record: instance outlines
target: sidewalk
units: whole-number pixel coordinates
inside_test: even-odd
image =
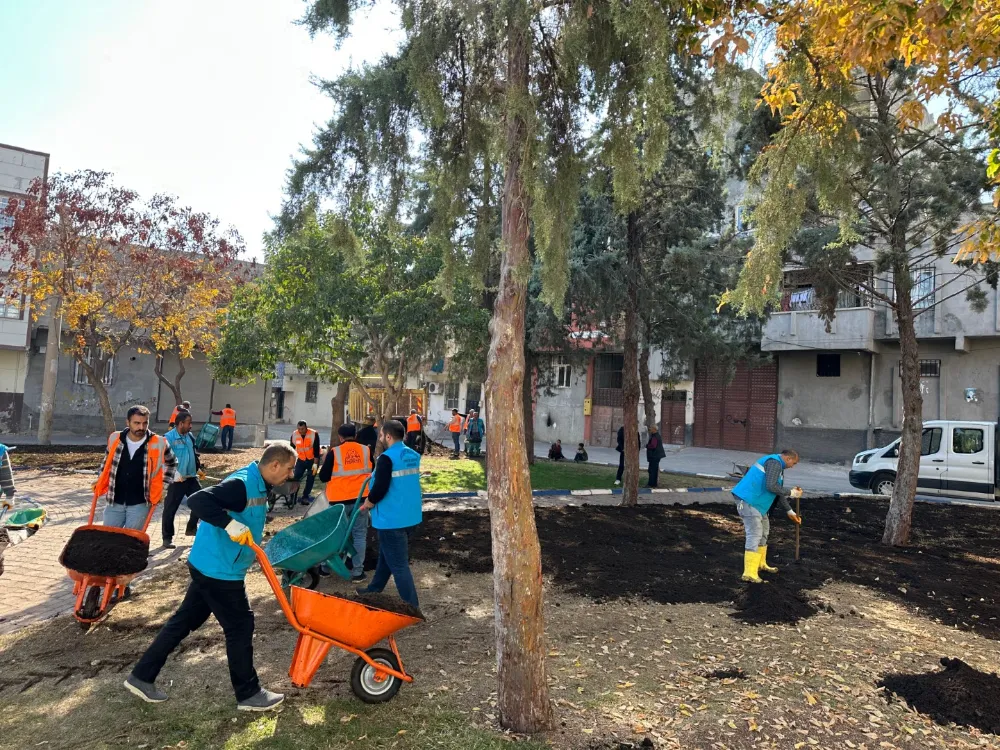
[[[665,445],[666,458],[660,461],[660,470],[664,471],[714,477],[727,477],[733,469],[733,464],[749,465],[761,457],[757,453],[681,446]],[[788,471],[786,480],[813,492],[834,493],[858,492],[848,482],[848,468],[838,465],[801,461],[795,468]],[[590,463],[618,466],[619,454],[613,449],[587,446]],[[547,457],[549,444],[535,441],[535,456],[542,458]],[[639,459],[641,469],[646,470],[645,448],[641,448]],[[570,458],[575,450],[570,446]]]
[[[38,532],[19,544],[8,548],[4,553],[5,572],[0,578],[0,635],[12,632],[26,625],[72,611],[75,599],[72,593],[73,583],[57,560],[73,530],[87,522],[92,496],[88,488],[91,479],[43,472],[25,472],[17,474],[18,495],[39,502],[47,510],[47,521]],[[150,523],[151,550],[149,565],[140,577],[144,577],[151,571],[180,557],[193,540],[180,535],[175,550],[167,550],[162,547],[158,509]],[[183,530],[189,510],[183,505],[177,515],[177,524]],[[96,518],[100,523],[101,510],[98,506]]]

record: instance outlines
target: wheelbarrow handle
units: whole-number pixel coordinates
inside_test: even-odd
[[[349,520],[348,529],[352,529],[357,518],[365,501],[364,494],[367,487],[369,490],[373,483],[374,475],[373,473],[362,485],[359,491],[358,497],[353,507]]]
[[[252,549],[261,568],[278,601],[280,608],[293,628],[301,633],[307,631],[297,620],[288,598],[285,594],[277,575],[264,550],[254,542],[250,541],[249,545]]]

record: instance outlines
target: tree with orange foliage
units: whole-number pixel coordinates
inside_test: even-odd
[[[924,259],[954,255],[983,259],[1000,249],[995,210],[984,209],[979,198],[997,176],[997,151],[986,161],[982,157],[1000,137],[996,77],[1000,69],[1000,6],[995,2],[951,0],[784,0],[759,3],[754,10],[773,30],[774,56],[762,94],[764,104],[782,117],[782,127],[755,166],[750,177],[758,189],[754,201],[755,247],[747,256],[739,284],[722,298],[745,312],[760,312],[779,299],[783,264],[790,254],[809,255],[808,265],[817,272],[817,290],[828,304],[820,313],[832,318],[837,288],[859,290],[881,302],[897,320],[900,345],[903,418],[899,464],[882,542],[896,546],[908,542],[919,465],[922,422],[918,344],[914,319],[934,306],[914,288],[912,272]],[[855,247],[870,247],[882,286],[851,276]],[[803,247],[802,230],[811,231],[811,247]]]
[[[31,298],[35,318],[56,305],[62,320],[65,353],[70,354],[85,374],[98,399],[107,432],[117,429],[105,379],[110,361],[127,345],[141,350],[148,341],[164,343],[172,339],[187,353],[204,344],[205,331],[219,294],[211,290],[219,269],[229,268],[244,246],[235,231],[220,232],[215,218],[178,205],[172,197],[159,195],[144,201],[133,191],[113,184],[110,173],[88,170],[51,176],[47,184],[35,183],[26,199],[9,201],[3,210],[14,221],[7,231],[9,270],[8,284],[16,285]],[[180,307],[170,308],[174,300],[181,301],[180,289],[196,289],[193,297],[203,309],[192,318],[190,298]]]

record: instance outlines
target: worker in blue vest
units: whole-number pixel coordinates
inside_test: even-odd
[[[261,688],[253,663],[254,616],[247,597],[244,580],[248,569],[255,560],[254,551],[247,546],[250,541],[261,544],[267,510],[267,496],[270,488],[289,481],[298,456],[290,444],[281,442],[267,446],[259,461],[236,471],[220,483],[192,494],[188,500],[191,509],[201,520],[188,560],[191,582],[179,609],[174,613],[136,664],[125,683],[126,689],[146,702],[161,703],[169,697],[154,684],[171,652],[189,635],[214,615],[224,631],[229,671],[239,711],[268,711],[280,705],[285,696]]]
[[[356,589],[359,594],[383,592],[391,575],[394,579],[400,598],[418,608],[418,598],[409,564],[408,547],[409,535],[422,520],[422,498],[420,482],[420,454],[404,445],[405,428],[398,420],[389,420],[383,425],[382,432],[386,448],[376,461],[369,495],[362,507],[370,512],[371,525],[378,531],[379,552],[377,566],[368,587]]]
[[[787,497],[800,497],[802,491],[797,486],[790,491],[783,487],[783,473],[797,464],[799,460],[797,452],[791,449],[783,449],[781,453],[764,456],[752,465],[732,491],[738,512],[744,524],[746,540],[742,580],[755,583],[762,583],[758,571],[777,572],[777,569],[768,565],[766,559],[769,530],[768,513],[776,500],[789,519],[800,525],[801,520],[788,503]]]

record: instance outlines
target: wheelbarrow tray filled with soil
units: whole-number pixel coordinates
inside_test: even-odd
[[[148,566],[149,538],[145,533],[133,530],[97,525],[86,525],[75,530],[60,555],[59,562],[70,571],[85,575],[112,578],[136,575]]]

